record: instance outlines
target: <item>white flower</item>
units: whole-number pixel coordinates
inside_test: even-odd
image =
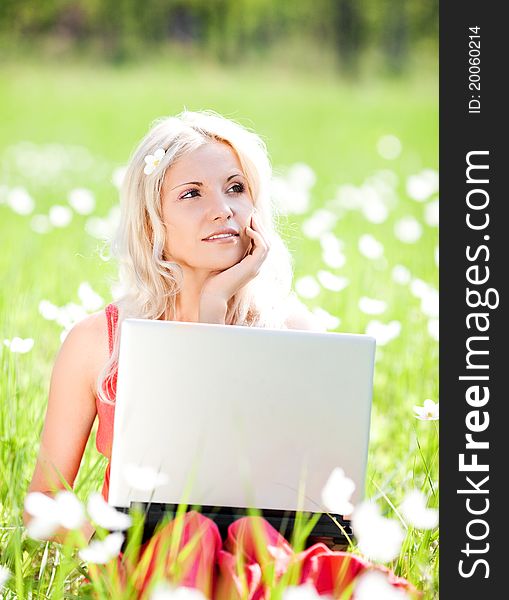
[[[285,214],[289,213],[298,214],[302,214],[306,213],[309,207],[310,197],[308,190],[304,187],[300,187],[291,181],[283,177],[279,177],[275,176],[272,180],[271,185],[271,195],[274,202],[277,206],[279,211]]]
[[[88,547],[79,551],[79,555],[82,560],[92,563],[99,564],[105,564],[115,557],[119,555],[124,539],[124,535],[118,532],[110,534],[103,540],[95,540],[90,543]]]
[[[73,302],[70,302],[65,305],[58,308],[58,312],[55,319],[56,322],[67,330],[71,329],[74,324],[82,320],[87,316],[87,312],[84,307],[80,305]]]
[[[22,353],[21,354],[29,352],[32,348],[34,344],[34,339],[30,338],[23,339],[19,337],[14,337],[12,340],[4,339],[4,345],[8,347],[12,353],[18,353]]]
[[[82,282],[79,287],[78,291],[78,295],[81,301],[83,308],[87,311],[94,311],[100,309],[104,305],[104,301],[102,297],[97,294],[92,288],[88,282]]]
[[[49,538],[56,532],[60,525],[59,518],[54,500],[48,496],[39,492],[34,492],[27,495],[24,502],[25,511],[33,516],[27,526],[27,531],[29,536],[35,539],[42,540]]]
[[[158,148],[153,155],[151,154],[145,156],[145,163],[144,172],[146,175],[150,175],[157,168],[166,152],[163,148]]]
[[[379,224],[384,222],[388,218],[389,210],[378,193],[374,194],[368,194],[364,200],[361,208],[362,212],[367,220],[373,223]],[[369,186],[363,186],[363,188],[367,188]]]
[[[161,583],[156,585],[152,592],[149,600],[206,600],[202,592],[198,589],[186,587],[173,587],[166,583]]]
[[[372,320],[367,325],[365,333],[376,338],[377,345],[381,346],[385,345],[397,337],[401,331],[401,323],[394,320],[386,324],[384,324],[377,320]]]
[[[93,194],[90,190],[83,188],[77,188],[70,191],[68,199],[69,203],[76,212],[82,215],[86,215],[92,213],[95,207],[95,199]]]
[[[11,572],[10,571],[7,567],[0,565],[0,589],[1,589],[11,576]]]
[[[359,250],[361,254],[370,259],[378,259],[383,255],[384,249],[383,245],[370,234],[364,234],[359,238],[358,245]]]
[[[378,140],[377,145],[377,150],[381,157],[388,160],[392,160],[396,158],[400,155],[402,149],[402,145],[399,139],[395,135],[389,134],[383,136]]]
[[[71,530],[79,528],[84,523],[85,517],[84,507],[74,493],[68,491],[58,492],[55,498],[55,501],[59,516],[60,524],[67,529]]]
[[[387,182],[378,176],[368,177],[358,190],[361,194],[357,197],[358,207],[368,221],[375,223],[381,223],[385,221],[389,213],[389,204],[394,204],[394,194],[393,190],[387,183]]]
[[[14,212],[24,216],[33,212],[35,206],[35,202],[25,188],[21,187],[15,187],[10,190],[7,195],[7,203]]]
[[[320,237],[320,244],[323,251],[341,250],[344,244],[342,240],[339,239],[336,235],[331,232],[324,232]]]
[[[386,575],[377,571],[371,570],[362,574],[358,577],[354,592],[354,600],[408,600],[409,596],[405,591],[390,584]]]
[[[116,229],[117,229],[120,217],[120,209],[118,205],[114,205],[110,210],[108,214],[105,218],[97,217],[89,217],[85,224],[85,229],[88,234],[98,239],[106,240],[110,240]]]
[[[111,180],[114,186],[120,189],[126,173],[127,171],[127,166],[122,166],[118,167],[113,171]]]
[[[53,304],[49,301],[44,299],[39,302],[38,309],[40,314],[47,320],[56,320],[59,313],[59,307]]]
[[[124,530],[129,528],[131,524],[131,516],[117,510],[106,502],[100,493],[95,493],[89,496],[87,507],[87,512],[91,519],[99,526],[109,530]]]
[[[381,189],[383,185],[383,188],[387,193],[391,192],[390,195],[392,200],[396,200],[392,193],[398,185],[399,179],[398,175],[390,169],[380,169],[368,178],[368,181],[371,180]]]
[[[398,556],[405,534],[399,522],[393,519],[388,519],[381,516],[379,507],[374,503],[370,501],[366,501],[356,507],[352,519],[352,525],[355,536],[358,542],[358,546],[362,553],[372,560],[383,562],[389,562]]]
[[[418,490],[411,490],[405,497],[400,507],[400,511],[401,513],[408,523],[419,529],[431,529],[436,527],[438,523],[438,510],[434,509],[430,509],[426,507],[426,498],[423,493]]]
[[[341,268],[345,263],[346,259],[343,253],[339,250],[328,249],[322,252],[322,260],[328,267],[333,268]]]
[[[318,209],[302,224],[302,231],[308,238],[317,239],[324,233],[330,231],[334,226],[338,218],[337,215],[325,209]]]
[[[411,279],[411,274],[408,268],[402,265],[397,265],[393,266],[392,273],[392,277],[395,282],[402,285],[409,283]]]
[[[142,491],[152,491],[158,487],[165,485],[168,481],[168,476],[164,473],[156,471],[155,469],[149,466],[144,466],[132,464],[124,466],[124,478],[131,488]]]
[[[65,227],[71,222],[72,218],[72,213],[71,209],[66,206],[59,205],[55,205],[50,208],[48,217],[51,224],[55,227]]]
[[[45,539],[53,535],[59,527],[63,527],[69,530],[74,529],[78,529],[83,523],[85,518],[83,505],[72,492],[66,491],[61,491],[56,494],[54,498],[40,492],[33,492],[28,494],[25,498],[24,505],[26,512],[33,517],[30,521],[27,527],[28,534],[35,539]]]
[[[439,181],[438,173],[431,169],[427,169],[416,175],[412,175],[408,177],[406,187],[408,196],[413,199],[419,202],[422,202],[438,191]]]
[[[388,304],[384,301],[363,296],[359,300],[358,304],[359,308],[363,313],[371,315],[380,314],[386,311],[387,305]]]
[[[33,231],[40,234],[44,234],[50,231],[52,227],[50,222],[48,216],[40,214],[37,214],[32,217],[30,222],[30,226]]]
[[[110,237],[111,233],[111,228],[110,228],[107,220],[99,217],[90,217],[85,224],[85,231],[94,238],[106,240]]]
[[[342,251],[343,242],[336,237],[332,232],[325,232],[320,237],[320,242],[322,249],[322,259],[330,268],[339,268],[343,266],[346,260],[346,259]]]
[[[411,283],[410,288],[412,294],[422,300],[425,295],[429,293],[431,286],[424,281],[418,278],[414,278]]]
[[[437,318],[439,315],[439,294],[437,290],[429,287],[426,292],[422,295],[421,300],[421,309],[424,314],[429,317],[433,318]]]
[[[320,292],[320,286],[313,276],[308,275],[300,278],[295,282],[295,288],[297,292],[301,297],[308,298],[313,298],[317,296]]]
[[[298,162],[292,165],[288,172],[288,178],[295,188],[302,188],[308,190],[314,186],[316,182],[316,176],[312,168],[305,163]]]
[[[345,475],[343,469],[336,467],[330,475],[322,491],[322,501],[325,507],[332,513],[338,514],[342,516],[350,515],[354,508],[350,501],[352,495],[355,489],[355,483]]]
[[[282,600],[325,600],[331,596],[327,596],[319,595],[315,587],[310,583],[298,586],[289,586],[283,590]]]
[[[424,219],[426,223],[430,226],[434,227],[438,227],[439,223],[439,202],[438,198],[426,204],[424,211]]]
[[[428,320],[428,325],[427,327],[429,335],[436,341],[439,341],[439,319],[437,318],[432,318]]]
[[[340,276],[337,276],[330,272],[325,270],[319,270],[317,273],[317,277],[320,283],[324,288],[332,291],[339,292],[347,286],[349,282],[348,278]]]
[[[422,227],[418,221],[412,216],[408,216],[402,218],[395,223],[394,230],[395,236],[401,241],[405,243],[415,243],[422,236]]]
[[[361,189],[351,184],[345,184],[338,187],[335,200],[333,202],[334,206],[348,210],[356,210],[362,207],[363,195]]]
[[[336,329],[339,325],[341,321],[338,317],[332,315],[327,311],[319,307],[315,307],[312,311],[317,318],[321,326],[326,330],[332,330]]]
[[[423,406],[413,406],[416,418],[423,420],[439,420],[439,404],[430,399],[425,399]]]

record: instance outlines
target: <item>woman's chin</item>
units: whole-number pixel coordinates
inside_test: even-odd
[[[241,259],[240,257],[231,256],[229,257],[223,257],[213,261],[207,261],[207,264],[205,268],[207,268],[212,271],[223,271],[228,269],[234,266],[239,263]]]
[[[215,256],[209,256],[206,262],[206,266],[212,270],[225,270],[237,264],[241,261],[243,257],[243,253],[238,251],[231,252],[217,253],[216,252]]]
[[[239,260],[223,260],[221,261],[216,261],[213,263],[209,265],[210,270],[213,271],[224,271],[238,264]]]

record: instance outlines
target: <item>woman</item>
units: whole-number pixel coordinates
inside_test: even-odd
[[[47,412],[37,464],[29,490],[49,493],[64,486],[58,473],[72,486],[96,415],[98,419],[97,449],[110,459],[111,455],[119,341],[119,324],[127,317],[215,323],[250,326],[324,330],[291,292],[292,270],[290,256],[274,226],[275,214],[269,193],[271,169],[264,143],[258,136],[235,123],[209,111],[184,112],[176,117],[159,119],[138,146],[129,163],[121,191],[121,220],[112,250],[119,263],[122,294],[117,301],[75,325],[61,346],[52,374]],[[215,523],[196,513],[187,513],[184,525],[184,542],[198,532],[199,543],[187,561],[182,580],[185,585],[201,589],[207,595],[222,598],[241,596],[235,564],[240,552],[247,561],[245,574],[249,583],[249,597],[264,597],[263,561],[254,547],[253,518],[241,519],[232,525],[224,548]],[[344,576],[346,570],[351,576],[370,565],[350,555],[334,552],[321,543],[307,549],[298,559],[306,577],[325,593],[339,594],[352,579]],[[293,558],[292,548],[270,525],[261,519],[271,568],[284,572]],[[147,593],[160,543],[171,534],[171,523],[144,546],[145,567],[136,577],[140,595]],[[103,486],[103,496],[107,500],[109,483],[109,463]],[[94,528],[89,524],[83,530],[89,540]],[[339,588],[332,574],[344,573]],[[66,531],[59,531],[54,539],[60,539]],[[317,566],[320,555],[322,567]]]

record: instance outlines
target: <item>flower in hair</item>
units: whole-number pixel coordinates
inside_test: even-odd
[[[144,173],[148,175],[152,173],[157,167],[165,154],[165,149],[159,148],[152,154],[146,155],[144,160],[146,164],[144,168]]]

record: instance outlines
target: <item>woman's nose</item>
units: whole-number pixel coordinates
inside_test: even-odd
[[[230,207],[229,199],[222,194],[216,192],[210,200],[211,200],[209,207],[209,214],[213,219],[222,218],[229,218],[233,216],[233,211],[231,205]]]

